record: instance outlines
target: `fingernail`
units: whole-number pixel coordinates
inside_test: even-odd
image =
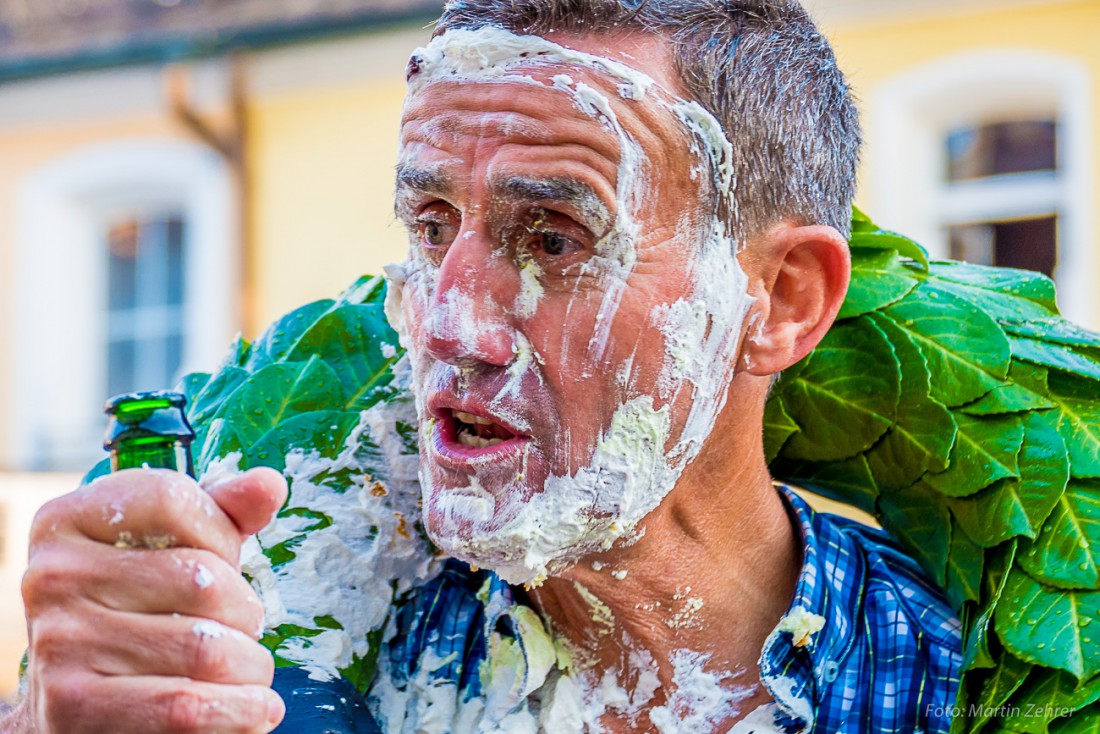
[[[282,721],[285,715],[285,704],[279,695],[273,691],[268,700],[267,709],[267,719],[269,724],[276,725]]]

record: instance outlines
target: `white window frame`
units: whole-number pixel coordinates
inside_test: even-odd
[[[97,436],[105,424],[101,410],[106,384],[107,275],[106,230],[108,219],[121,210],[170,207],[180,211],[186,221],[185,334],[182,371],[214,368],[238,327],[238,256],[232,177],[227,165],[211,150],[195,143],[168,139],[130,139],[99,144],[67,154],[30,175],[18,190],[15,264],[16,344],[15,363],[17,386],[10,410],[12,430],[6,465],[30,470],[41,468],[37,437],[49,435],[71,449],[71,454],[57,457],[72,466],[99,455]]]
[[[1075,59],[1015,48],[969,52],[941,58],[890,77],[871,91],[868,109],[868,156],[863,193],[870,215],[883,225],[915,238],[937,258],[949,257],[947,226],[966,221],[1040,216],[1054,213],[1058,215],[1059,249],[1055,276],[1062,313],[1076,322],[1100,329],[1100,294],[1091,284],[1095,273],[1094,236],[1091,119],[1091,88],[1087,70]],[[1058,173],[1011,174],[978,182],[949,184],[945,181],[947,132],[955,127],[1007,120],[1047,118],[1058,120]]]

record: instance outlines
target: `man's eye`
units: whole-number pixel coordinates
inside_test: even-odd
[[[551,232],[538,232],[540,247],[544,253],[555,256],[564,254],[572,249],[575,244],[572,240],[560,234]]]
[[[423,246],[430,248],[437,248],[449,246],[454,237],[454,227],[449,224],[431,219],[422,219],[417,222],[417,230],[418,238]]]
[[[541,208],[536,208],[533,213],[532,220],[527,226],[527,230],[532,238],[530,246],[546,255],[557,257],[570,254],[582,248],[580,243],[560,231],[561,226],[563,217],[554,215]]]
[[[435,246],[443,244],[443,228],[437,222],[423,222],[421,225],[421,238],[428,244]]]

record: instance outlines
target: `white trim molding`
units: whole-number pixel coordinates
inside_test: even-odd
[[[928,248],[934,257],[947,257],[946,224],[960,220],[966,200],[943,198],[947,130],[990,122],[1044,117],[1058,120],[1057,175],[1024,175],[1009,188],[995,181],[983,182],[981,191],[958,190],[974,200],[996,201],[999,210],[1020,216],[1055,211],[1059,218],[1059,248],[1056,275],[1061,311],[1071,320],[1100,329],[1100,293],[1090,285],[1096,273],[1093,201],[1091,84],[1087,69],[1077,59],[1017,48],[972,51],[940,58],[891,77],[872,90],[868,98],[868,151],[864,195],[870,214],[884,226],[909,235]]]
[[[34,172],[20,187],[17,204],[17,234],[14,283],[16,311],[15,374],[17,387],[9,416],[13,429],[6,465],[24,469],[40,469],[46,460],[56,468],[74,469],[98,454],[96,436],[104,426],[101,409],[106,383],[107,260],[105,234],[108,219],[120,211],[173,208],[185,217],[185,260],[184,371],[215,366],[240,322],[236,312],[239,260],[231,172],[217,155],[201,145],[173,139],[129,139],[100,144],[72,152]]]

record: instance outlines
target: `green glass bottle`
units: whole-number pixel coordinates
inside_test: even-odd
[[[194,478],[194,468],[191,456],[190,447],[195,435],[187,420],[184,410],[186,398],[183,394],[169,391],[127,393],[110,398],[103,407],[109,418],[103,447],[110,452],[111,472],[132,468],[166,468],[184,472]]]

